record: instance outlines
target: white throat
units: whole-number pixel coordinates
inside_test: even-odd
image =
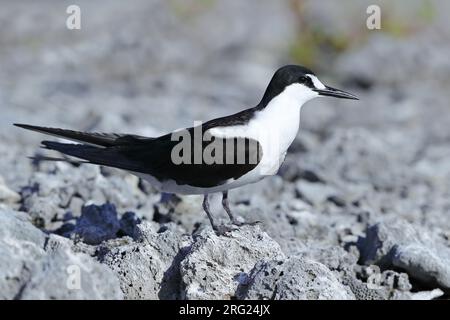
[[[308,101],[318,96],[318,94],[310,89],[300,84],[293,84],[287,87],[286,87],[284,91],[270,101],[266,107],[258,113],[254,121],[265,128],[266,132],[271,136],[270,140],[273,145],[278,148],[281,153],[285,153],[295,138],[299,129],[300,121],[300,114],[302,106]]]
[[[244,125],[239,125],[231,127],[219,127],[210,129],[210,133],[214,136],[226,138],[231,137],[247,137],[257,140],[261,145],[263,152],[262,160],[258,166],[260,175],[266,175],[275,174],[284,160],[287,150],[294,140],[298,132],[300,123],[300,111],[304,103],[318,96],[318,94],[307,87],[300,84],[293,84],[286,87],[284,91],[270,101],[265,108],[257,112],[254,118]]]
[[[301,107],[308,101],[318,96],[318,94],[307,87],[296,83],[285,88],[284,91],[270,101],[265,108],[257,112],[254,118],[247,124],[224,128],[223,127],[210,129],[211,134],[215,136],[222,137],[239,136],[253,138],[259,141],[263,144],[264,154],[284,154],[295,138],[299,129]]]

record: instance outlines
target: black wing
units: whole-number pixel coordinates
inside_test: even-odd
[[[184,152],[190,152],[190,161],[175,164],[172,152],[181,141],[173,141],[171,133],[157,138],[149,138],[127,135],[115,135],[95,134],[55,129],[21,125],[24,128],[60,136],[78,141],[83,140],[90,144],[101,145],[101,147],[83,144],[70,144],[48,141],[41,142],[46,148],[85,160],[92,164],[103,165],[145,174],[149,174],[161,181],[172,179],[178,184],[204,188],[216,186],[224,183],[230,179],[237,179],[256,167],[262,158],[262,150],[260,144],[256,141],[251,139],[238,137],[236,138],[220,139],[212,137],[212,141],[199,141],[202,157],[212,142],[223,148],[215,148],[214,152],[208,154],[214,156],[214,163],[195,163],[195,159],[196,141],[191,140],[191,147],[178,154],[185,156]],[[192,138],[194,128],[187,129]],[[235,151],[232,158],[229,157],[229,150]]]

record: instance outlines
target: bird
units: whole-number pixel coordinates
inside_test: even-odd
[[[176,194],[192,194],[203,195],[202,206],[214,231],[219,235],[225,235],[245,224],[252,224],[256,222],[243,222],[236,218],[229,205],[228,191],[251,183],[255,183],[266,177],[277,173],[286,156],[289,147],[296,137],[300,128],[300,110],[305,103],[317,97],[329,97],[359,100],[355,95],[323,84],[311,70],[299,65],[285,65],[277,70],[272,77],[260,101],[257,105],[234,114],[213,119],[181,130],[177,130],[157,137],[147,137],[131,134],[85,132],[16,123],[14,125],[21,128],[31,130],[69,140],[71,144],[46,140],[41,142],[43,147],[77,159],[43,157],[43,160],[56,161],[74,161],[123,169],[149,182],[162,192]],[[228,224],[218,224],[211,213],[210,204],[210,196],[215,193],[222,193],[222,205],[230,220]]]

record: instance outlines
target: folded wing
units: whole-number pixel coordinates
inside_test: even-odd
[[[84,142],[80,144],[72,144],[49,141],[42,141],[43,146],[48,149],[55,150],[64,154],[85,160],[89,163],[113,167],[139,173],[151,175],[160,181],[173,180],[178,184],[205,188],[220,185],[231,179],[237,179],[255,168],[261,160],[262,150],[258,142],[254,140],[240,137],[220,139],[223,149],[216,149],[214,159],[219,160],[208,164],[203,161],[199,163],[194,163],[194,144],[188,150],[191,154],[190,160],[185,163],[176,164],[172,158],[172,150],[180,142],[172,140],[170,134],[155,138],[148,138],[140,136],[81,132],[61,129],[22,125],[16,125],[23,128],[65,138],[73,141]],[[243,153],[244,161],[237,161],[238,155],[234,154],[232,162],[227,156],[228,151],[226,145],[235,145],[233,152]],[[212,141],[200,141],[202,154],[210,143],[215,140],[213,136]],[[191,133],[193,128],[188,129]]]

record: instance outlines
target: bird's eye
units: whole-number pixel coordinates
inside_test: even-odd
[[[314,86],[314,85],[311,78],[308,76],[301,76],[298,81],[298,82],[303,84],[308,87],[313,88]]]

